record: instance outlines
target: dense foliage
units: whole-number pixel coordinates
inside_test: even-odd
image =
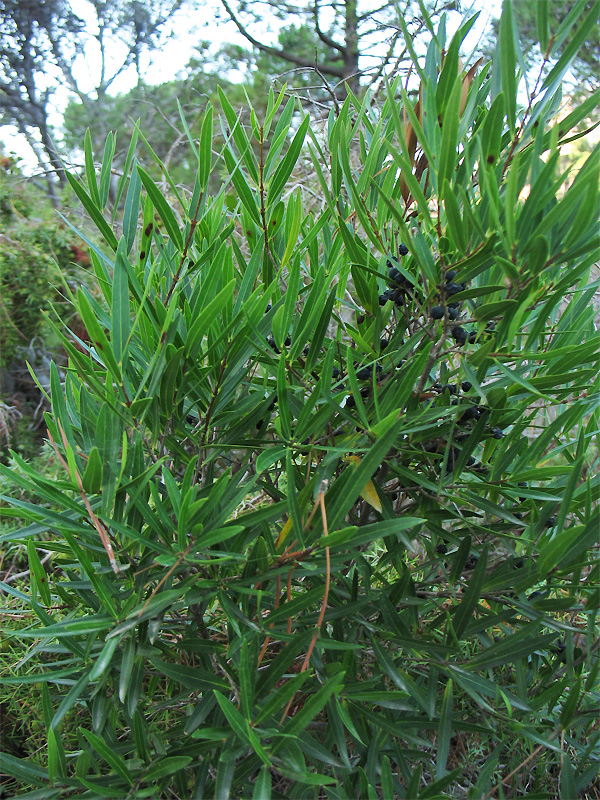
[[[60,360],[62,350],[60,340],[46,316],[52,311],[72,326],[74,319],[73,307],[64,294],[63,286],[65,282],[73,287],[84,279],[84,274],[90,262],[85,246],[70,227],[55,214],[38,188],[26,180],[13,159],[4,156],[0,160],[0,458],[5,459],[8,444],[29,455],[38,453],[40,436],[45,434],[42,415],[43,399],[28,368],[28,364],[36,370],[38,379],[49,389],[49,367],[51,359]]]
[[[39,686],[43,716],[1,759],[12,793],[23,797],[408,798],[583,795],[597,779],[597,624],[599,564],[593,560],[598,528],[598,374],[592,269],[598,254],[598,147],[574,175],[559,172],[559,152],[597,98],[568,113],[561,111],[561,80],[575,53],[565,51],[522,109],[518,101],[520,55],[510,5],[505,5],[494,61],[463,71],[458,52],[472,19],[447,43],[443,27],[433,31],[425,60],[413,59],[420,86],[416,105],[399,81],[389,87],[381,107],[351,94],[322,128],[309,115],[294,116],[294,100],[270,93],[265,115],[243,126],[223,93],[219,148],[209,106],[197,141],[190,137],[197,177],[187,192],[164,169],[162,190],[135,158],[141,133],[136,127],[111,213],[109,194],[114,138],[108,139],[98,176],[88,137],[85,175],[68,177],[96,228],[97,238],[84,233],[101,295],[79,288],[72,299],[86,333],[63,333],[69,365],[50,372],[51,411],[46,417],[54,475],[43,475],[16,454],[1,479],[15,486],[1,513],[18,524],[0,539],[27,577],[0,585],[14,606],[7,649],[15,672],[0,679],[3,690]],[[27,735],[43,747],[26,750]]]

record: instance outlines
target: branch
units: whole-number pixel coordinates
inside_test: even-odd
[[[310,68],[314,66],[305,60],[286,51],[263,44],[253,37],[246,29],[238,19],[226,0],[221,0],[222,4],[230,18],[236,25],[241,34],[254,46],[262,52],[277,57],[305,68]],[[320,71],[333,76],[341,78],[345,77],[343,67],[326,66],[322,64],[316,66]]]
[[[362,14],[357,16],[357,22],[359,23],[383,11],[391,6],[396,5],[392,2],[387,2],[378,8],[371,11],[368,11]]]
[[[324,44],[331,48],[336,50],[342,54],[346,53],[347,48],[339,44],[321,30],[319,22],[319,0],[314,0],[314,10],[313,14],[315,23],[315,29],[318,36]]]

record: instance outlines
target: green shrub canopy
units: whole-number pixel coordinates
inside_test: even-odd
[[[414,61],[420,84],[417,104],[395,82],[381,107],[352,95],[321,125],[282,93],[270,95],[265,119],[243,128],[223,94],[222,150],[213,153],[213,113],[207,108],[199,142],[190,139],[198,170],[189,192],[175,185],[165,169],[162,189],[138,162],[136,129],[112,214],[107,206],[115,139],[109,135],[98,177],[87,137],[85,177],[68,179],[97,228],[87,236],[99,293],[81,287],[73,301],[89,336],[82,346],[63,333],[70,363],[63,377],[53,367],[48,433],[61,479],[49,479],[15,455],[12,469],[1,470],[22,492],[4,500],[27,525],[1,536],[5,547],[26,547],[30,573],[26,594],[5,583],[3,591],[30,610],[29,622],[11,633],[26,648],[34,640],[37,668],[1,681],[41,683],[46,745],[42,758],[4,754],[1,768],[36,797],[361,798],[491,797],[504,786],[575,797],[595,776],[596,651],[598,480],[591,444],[598,431],[597,354],[590,273],[598,252],[598,147],[573,176],[561,172],[560,151],[598,99],[562,114],[560,83],[575,51],[570,45],[520,108],[521,58],[509,4],[505,5],[495,60],[464,71],[458,49],[474,20],[466,21],[449,44],[435,31],[424,62]],[[70,738],[58,732],[66,718],[75,726]],[[43,566],[38,549],[53,554]]]

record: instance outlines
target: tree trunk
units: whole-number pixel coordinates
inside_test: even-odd
[[[345,46],[343,54],[344,68],[344,78],[345,82],[352,92],[356,94],[360,91],[359,70],[359,44],[358,25],[357,0],[347,0],[345,4]]]

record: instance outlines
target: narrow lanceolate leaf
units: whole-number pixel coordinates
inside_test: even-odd
[[[100,208],[104,209],[108,201],[110,192],[112,170],[112,166],[116,147],[116,138],[113,132],[111,131],[107,134],[100,174],[99,185],[99,194]]]
[[[359,495],[376,510],[381,513],[382,509],[381,502],[378,495],[372,480],[368,480]],[[355,455],[353,456],[348,456],[346,460],[357,466],[360,462],[360,457]]]
[[[82,729],[81,732],[95,750],[112,768],[119,776],[125,780],[128,785],[133,785],[133,778],[128,769],[125,760],[106,744],[102,738],[89,731]]]
[[[27,544],[27,551],[30,570],[43,603],[47,606],[51,606],[51,596],[48,584],[48,577],[40,559],[32,539],[28,539]]]
[[[137,167],[143,185],[147,192],[156,211],[160,217],[170,238],[179,250],[183,250],[183,238],[181,230],[181,226],[178,222],[173,211],[165,198],[151,177],[139,164]]]
[[[261,770],[255,782],[252,796],[252,800],[271,800],[271,775],[268,767],[264,766]]]
[[[188,766],[193,759],[191,756],[169,756],[161,759],[152,765],[143,776],[143,780],[150,783],[157,781],[165,777],[172,775]]]
[[[135,240],[137,229],[140,206],[141,182],[137,168],[137,161],[136,161],[132,172],[129,186],[126,197],[123,215],[123,235],[126,243],[125,254],[128,255],[132,248]]]
[[[297,162],[310,121],[310,117],[306,116],[297,131],[284,158],[272,177],[267,193],[267,206],[272,205],[280,196]]]
[[[516,124],[516,109],[517,91],[515,37],[515,26],[512,0],[504,0],[502,10],[496,56],[499,58],[501,75],[501,84],[507,103],[507,118],[510,131],[514,135]]]
[[[390,436],[390,432],[396,427],[398,417],[395,413],[386,420],[382,421],[378,429],[377,438],[367,455],[362,457],[361,462],[356,468],[349,466],[342,476],[336,481],[326,499],[329,527],[333,530],[355,502],[357,498],[380,464],[385,454],[391,448],[393,440]]]
[[[116,237],[109,225],[104,218],[101,211],[98,206],[79,182],[76,177],[65,171],[67,179],[81,203],[89,214],[104,239],[113,251],[116,250],[118,242]]]
[[[20,631],[18,635],[27,638],[53,638],[85,635],[95,631],[99,631],[106,630],[114,624],[114,619],[106,617],[88,617],[80,619],[72,620],[67,620],[40,628],[26,630]]]
[[[542,88],[543,90],[557,81],[560,81],[571,65],[573,61],[586,39],[590,35],[590,31],[594,30],[600,15],[600,6],[596,3],[592,3],[590,8],[585,17],[581,18],[581,14],[585,8],[585,0],[580,0],[579,5],[581,10],[575,19],[580,19],[581,21],[576,30],[565,47],[558,60],[545,79]],[[569,22],[565,18],[564,23]],[[575,20],[571,21],[572,26]],[[574,7],[571,11],[575,11]]]
[[[479,601],[481,591],[485,580],[486,572],[488,547],[486,545],[483,549],[460,603],[452,618],[452,627],[457,638],[460,639],[468,625],[474,610]]]
[[[345,673],[341,672],[330,679],[305,701],[303,707],[285,725],[282,732],[287,736],[296,735],[300,735],[315,718],[325,706],[332,695],[340,690],[343,684]],[[277,745],[274,746],[273,752],[277,751]]]
[[[131,327],[129,293],[128,272],[125,262],[127,258],[127,243],[123,236],[118,244],[113,275],[112,300],[112,343],[114,355],[118,363],[122,365]]]
[[[460,75],[456,79],[444,116],[442,130],[442,140],[439,158],[438,175],[438,186],[441,193],[445,180],[451,181],[456,166],[457,154],[457,144],[462,88],[462,79]]]
[[[94,445],[89,452],[86,466],[82,478],[82,482],[84,490],[87,494],[95,494],[99,492],[102,485],[103,466],[102,461],[98,447]]]
[[[261,744],[259,738],[250,726],[248,722],[231,702],[219,692],[215,690],[215,696],[221,709],[233,731],[245,742],[250,746],[263,762],[268,766],[272,763]]]
[[[90,129],[87,127],[84,138],[84,148],[85,170],[89,194],[96,207],[101,211],[101,206],[96,177],[95,165],[94,164],[91,137]]]
[[[213,122],[213,107],[209,104],[206,110],[201,131],[198,155],[199,155],[198,177],[202,189],[206,189],[211,170],[212,156]]]
[[[97,318],[85,293],[80,289],[78,289],[77,296],[77,307],[83,322],[86,327],[89,337],[97,349],[98,354],[112,374],[113,378],[120,383],[122,380],[121,370],[116,361],[113,350]]]
[[[241,169],[241,164],[229,148],[225,148],[223,155],[233,186],[240,201],[254,222],[260,226],[261,222],[260,208],[257,199],[256,192],[251,189],[245,176]]]
[[[444,692],[440,717],[438,732],[436,764],[436,777],[439,779],[445,774],[447,761],[450,748],[450,743],[452,732],[453,682],[449,679]]]

